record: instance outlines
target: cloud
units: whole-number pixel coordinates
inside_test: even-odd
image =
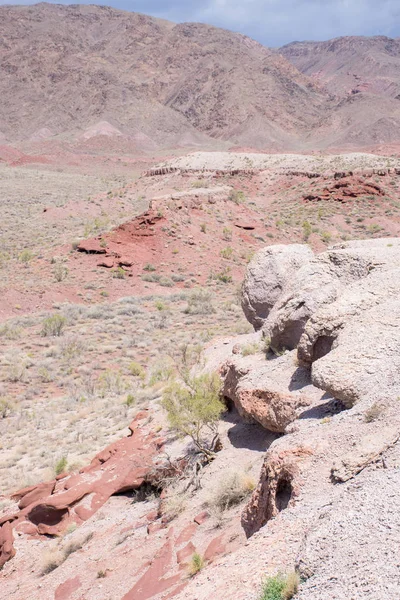
[[[395,37],[400,35],[400,4],[398,0],[366,0],[180,0],[98,0],[98,4],[108,5],[127,10],[141,12],[168,19],[176,22],[189,21],[200,21],[244,33],[269,46],[276,46],[296,40],[322,40],[345,35],[386,35]],[[32,0],[20,0],[19,4],[33,4]],[[6,4],[11,0],[0,0],[0,4]],[[89,0],[81,3],[94,3],[96,0]],[[69,2],[58,0],[65,4]]]

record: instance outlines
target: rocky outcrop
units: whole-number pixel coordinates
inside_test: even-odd
[[[259,251],[254,257],[248,266],[242,289],[242,307],[246,317],[255,329],[261,329],[272,308],[286,288],[298,269],[309,262],[313,256],[311,249],[307,245],[295,244],[290,246],[284,245],[269,246]]]
[[[239,413],[244,420],[259,422],[265,429],[282,434],[288,425],[294,421],[308,406],[320,403],[321,392],[311,384],[309,371],[302,367],[296,367],[295,360],[295,353],[291,352],[279,357],[271,357],[268,361],[264,354],[246,356],[234,355],[227,360],[221,370],[223,381],[223,395],[233,401]]]
[[[329,423],[332,415],[358,403],[361,411],[379,402],[382,406],[372,414],[371,420],[378,418],[374,413],[397,410],[392,401],[400,396],[400,355],[398,351],[400,336],[400,239],[380,239],[340,244],[319,255],[304,261],[297,271],[293,269],[285,280],[285,269],[293,264],[290,258],[298,256],[298,246],[284,250],[281,246],[268,248],[258,254],[249,266],[243,293],[243,303],[250,322],[257,325],[263,322],[262,334],[273,351],[266,354],[260,351],[244,356],[246,345],[230,342],[221,347],[219,354],[214,347],[210,355],[225,360],[221,369],[224,396],[232,401],[244,420],[256,421],[270,431],[291,434],[274,443],[267,453],[259,484],[243,514],[243,526],[247,535],[251,535],[290,504],[301,486],[301,475],[310,455],[324,464],[325,477],[334,483],[346,482],[365,469],[398,441],[398,426],[380,426],[379,435],[371,433],[366,424],[355,429],[351,422],[358,413],[353,413],[343,431],[335,429],[335,434],[328,434],[322,429],[315,431],[307,446],[305,436],[292,434],[305,427],[302,423],[310,419],[321,419],[321,423]],[[335,451],[335,460],[328,459],[330,443]]]
[[[160,474],[170,467],[155,459],[160,453],[163,441],[151,432],[146,433],[140,428],[141,421],[148,416],[146,412],[140,412],[130,426],[130,435],[113,443],[93,458],[91,464],[75,474],[62,474],[53,481],[26,488],[15,493],[12,498],[18,502],[18,511],[4,516],[0,518],[0,568],[14,555],[12,530],[28,523],[30,535],[60,535],[71,523],[79,524],[88,519],[99,510],[112,495],[123,492],[140,488],[144,483],[158,485]]]
[[[335,202],[346,203],[353,200],[367,195],[374,196],[384,196],[385,193],[382,187],[375,183],[364,179],[360,177],[345,176],[339,178],[339,174],[335,174],[334,179],[340,181],[325,185],[323,189],[315,192],[308,193],[302,197],[307,202],[331,201]]]
[[[292,503],[299,492],[301,472],[313,452],[309,447],[287,447],[283,449],[278,445],[268,452],[262,468],[258,485],[242,515],[242,525],[248,537],[252,535],[270,520]]]
[[[275,303],[264,323],[263,330],[264,335],[275,350],[296,348],[304,331],[305,326],[312,315],[321,307],[332,303],[338,298],[343,289],[353,282],[367,276],[371,268],[369,257],[363,258],[359,252],[351,252],[340,249],[332,249],[319,255],[296,271],[289,281],[287,286]]]

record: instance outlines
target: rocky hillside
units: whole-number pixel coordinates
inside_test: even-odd
[[[142,15],[96,6],[65,6],[40,4],[32,7],[1,7],[0,31],[1,45],[1,85],[0,130],[9,139],[48,137],[54,134],[81,133],[85,138],[96,135],[113,136],[130,135],[147,148],[155,144],[170,145],[207,142],[208,136],[239,141],[254,145],[275,140],[282,142],[308,130],[318,117],[322,98],[311,82],[283,58],[245,36],[202,24],[175,24]]]
[[[88,152],[96,152],[105,146],[113,152],[117,147],[137,151],[197,145],[205,147],[227,148],[231,145],[269,150],[288,149],[298,150],[347,146],[359,147],[400,141],[400,115],[398,70],[399,42],[385,38],[345,38],[324,43],[297,43],[286,46],[277,53],[243,35],[203,24],[190,23],[176,24],[143,15],[97,6],[39,4],[34,6],[0,6],[0,140],[40,142],[56,138],[57,142],[79,141]]]
[[[19,490],[3,500],[0,521],[0,580],[4,596],[63,600],[117,598],[125,600],[207,600],[212,597],[263,600],[270,577],[292,577],[291,594],[271,596],[278,599],[319,600],[325,599],[390,600],[397,597],[400,587],[397,544],[400,523],[399,482],[399,336],[400,246],[398,237],[340,243],[317,255],[305,244],[265,246],[249,263],[242,291],[242,305],[247,318],[261,331],[211,342],[205,353],[204,372],[219,370],[227,409],[222,419],[218,452],[199,474],[200,485],[190,488],[187,445],[168,433],[157,401],[135,414],[127,436],[109,445],[78,473],[60,472],[54,480]]]
[[[394,39],[383,36],[365,37],[357,37],[344,37],[322,42],[293,42],[281,48],[279,52],[303,73],[313,78],[324,85],[327,90],[334,95],[345,96],[349,94],[366,93],[399,99],[400,89],[400,39]]]

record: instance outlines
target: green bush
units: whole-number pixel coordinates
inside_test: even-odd
[[[190,295],[188,299],[188,304],[184,313],[193,315],[200,314],[210,314],[216,312],[212,304],[212,295],[210,291],[203,289],[195,289]]]
[[[61,336],[66,323],[66,318],[62,315],[58,314],[54,314],[43,320],[41,334],[44,337],[57,337]]]
[[[192,577],[197,574],[200,570],[204,568],[205,564],[205,562],[203,558],[199,553],[195,552],[192,556],[190,561],[189,568],[189,573]]]
[[[259,600],[291,600],[298,591],[299,583],[299,576],[294,572],[284,576],[280,574],[267,578],[262,587],[262,591]]]
[[[162,406],[166,410],[170,427],[179,433],[190,437],[198,451],[206,456],[210,457],[214,455],[213,449],[218,438],[218,421],[225,408],[220,399],[220,377],[216,374],[207,374],[198,376],[192,376],[186,375],[184,385],[177,382],[170,384],[164,392],[162,400]]]
[[[245,196],[243,191],[232,189],[229,196],[229,200],[230,200],[236,204],[240,204],[244,202],[245,200]]]
[[[67,459],[65,456],[60,459],[57,462],[54,468],[55,474],[58,475],[59,475],[64,472],[67,466]]]
[[[138,362],[134,361],[132,361],[129,366],[129,370],[131,375],[135,377],[139,377],[140,379],[144,380],[145,376],[145,370]]]

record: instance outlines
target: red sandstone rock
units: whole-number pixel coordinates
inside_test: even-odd
[[[153,510],[146,515],[146,519],[150,522],[157,520],[157,519],[159,515],[157,510]]]
[[[226,545],[223,541],[224,534],[221,534],[212,540],[207,547],[204,556],[204,560],[209,562],[213,561],[216,557],[225,553],[226,551]]]
[[[242,515],[242,525],[248,537],[257,531],[272,518],[289,505],[299,492],[299,479],[306,460],[310,458],[312,452],[309,448],[301,447],[281,451],[273,449],[267,452],[261,472],[259,483],[253,494]]]
[[[79,243],[77,250],[81,252],[85,252],[89,254],[106,254],[106,248],[102,247],[98,238],[93,238],[91,239],[85,240]]]
[[[194,522],[199,525],[200,525],[206,521],[209,517],[209,515],[208,511],[204,511],[200,513],[194,518]]]
[[[326,186],[323,190],[319,190],[314,193],[310,193],[304,196],[303,199],[308,202],[318,202],[324,200],[345,203],[362,196],[368,195],[373,196],[384,196],[385,194],[384,190],[378,185],[370,181],[366,181],[362,178],[358,177],[351,176],[341,178],[339,181]]]
[[[193,543],[191,542],[190,542],[180,550],[177,553],[177,560],[178,564],[187,564],[188,560],[187,559],[193,555],[196,551],[196,549]]]
[[[10,522],[5,522],[0,529],[0,568],[9,560],[15,555],[15,550],[13,546],[13,537],[12,526]]]
[[[163,524],[160,520],[159,522],[155,522],[148,525],[147,529],[147,533],[150,535],[160,530],[165,528],[165,524]]]
[[[234,225],[235,227],[247,230],[252,230],[256,229],[256,225],[253,223],[246,221],[239,220],[234,223]]]
[[[11,496],[14,499],[20,499],[18,506],[21,510],[45,497],[49,496],[53,492],[55,485],[55,481],[43,483],[20,490]]]
[[[117,493],[139,488],[146,481],[151,481],[152,477],[157,478],[157,467],[162,469],[162,464],[155,465],[154,458],[164,443],[152,433],[144,433],[139,426],[139,422],[147,416],[146,411],[141,411],[130,425],[130,435],[113,443],[95,457],[89,465],[81,470],[79,474],[67,476],[60,480],[49,482],[26,488],[15,493],[13,497],[19,500],[20,511],[14,514],[7,515],[0,520],[0,567],[14,555],[12,528],[25,523],[33,524],[39,534],[56,535],[62,532],[70,522],[79,523],[86,520],[101,508],[109,497]]]
[[[118,262],[119,266],[124,267],[131,267],[133,264],[133,260],[130,259],[126,257],[121,257]]]
[[[196,523],[191,523],[191,524],[184,528],[179,535],[176,541],[176,546],[178,547],[183,544],[187,542],[192,538],[196,531],[198,527]]]
[[[58,586],[55,591],[55,600],[68,600],[75,591],[81,587],[81,583],[79,577],[77,576],[67,580],[63,583]]]

